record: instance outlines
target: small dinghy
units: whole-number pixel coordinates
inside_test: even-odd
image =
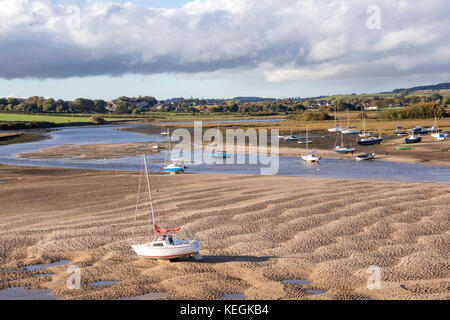
[[[422,137],[420,137],[414,134],[413,134],[408,137],[403,139],[403,143],[408,144],[414,143],[418,143],[422,141]]]
[[[181,227],[166,229],[161,228],[156,225],[153,203],[152,199],[151,186],[148,173],[146,159],[144,154],[142,163],[143,163],[145,170],[148,188],[154,235],[154,239],[151,241],[140,243],[135,243],[135,235],[136,221],[139,204],[142,176],[142,164],[141,167],[141,172],[139,182],[138,200],[137,201],[131,242],[131,246],[137,255],[144,258],[168,260],[176,259],[185,256],[192,256],[197,259],[202,259],[199,254],[200,246],[198,241],[191,239],[186,230],[184,230],[188,239],[184,241],[168,233],[180,231]]]
[[[224,151],[212,151],[211,154],[210,154],[212,158],[227,158],[231,155],[229,155]]]
[[[301,158],[305,161],[309,163],[318,163],[321,158],[320,156],[316,154],[316,151],[311,151],[306,154],[301,156]]]
[[[375,153],[366,153],[368,154],[364,154],[358,155],[356,156],[356,160],[359,161],[374,159],[375,157]]]
[[[300,138],[292,134],[292,130],[291,129],[291,134],[288,136],[284,137],[284,140],[287,141],[298,141],[299,139]]]
[[[286,141],[298,141],[299,139],[298,137],[291,135],[286,137],[283,139]]]

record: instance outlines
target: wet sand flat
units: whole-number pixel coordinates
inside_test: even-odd
[[[271,176],[190,174],[173,176],[152,175],[157,220],[162,227],[183,226],[200,241],[203,261],[185,259],[171,264],[137,258],[127,241],[131,236],[138,184],[139,173],[21,167],[0,165],[0,205],[0,289],[18,287],[53,290],[53,294],[68,299],[117,299],[150,294],[166,299],[218,299],[228,294],[243,296],[251,299],[450,299],[449,249],[450,245],[450,186],[431,183],[376,182],[312,178]],[[81,271],[81,289],[69,290],[66,285],[68,265],[77,265]],[[140,209],[137,221],[137,239],[150,238],[148,212]],[[381,290],[369,290],[366,285],[369,275],[365,270],[374,265],[381,268]],[[58,264],[43,269],[23,268],[30,265],[55,263],[62,260],[70,260],[71,264]],[[94,286],[90,284],[101,281],[112,284],[107,286]],[[52,274],[56,275],[35,277],[36,274]]]

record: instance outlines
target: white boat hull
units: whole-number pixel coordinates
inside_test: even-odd
[[[339,128],[330,128],[329,127],[328,132],[333,133],[337,133],[341,132],[341,129]]]
[[[320,160],[320,156],[312,155],[306,155],[302,156],[302,159],[307,162],[311,163],[315,163],[319,161]]]
[[[173,245],[169,244],[159,241],[153,241],[148,243],[142,244],[137,244],[131,245],[133,249],[137,255],[143,258],[154,259],[175,259],[180,257],[194,255],[199,253],[200,248],[199,244],[197,240],[177,240],[180,242]],[[156,244],[162,244],[162,246],[153,246]]]
[[[345,129],[347,130],[342,130],[342,134],[360,134],[361,132],[361,130],[353,129]]]

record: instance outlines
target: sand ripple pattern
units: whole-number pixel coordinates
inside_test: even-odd
[[[228,293],[240,293],[251,299],[450,299],[449,253],[450,243],[450,186],[428,183],[373,182],[276,176],[208,175],[153,176],[156,212],[159,224],[165,227],[183,226],[201,242],[203,261],[185,260],[169,264],[140,259],[135,255],[128,243],[131,234],[138,177],[137,173],[119,173],[76,170],[19,168],[0,166],[0,178],[7,183],[0,185],[0,270],[18,270],[22,272],[0,272],[0,288],[22,286],[54,290],[53,294],[69,299],[112,299],[142,295],[159,291],[164,299],[217,299]],[[21,269],[25,265],[55,262],[64,258],[81,268],[81,290],[70,290],[66,287],[67,265],[27,272]],[[366,286],[368,275],[365,269],[375,264],[382,269],[381,290],[369,290]],[[143,203],[137,221],[137,236],[141,239],[149,237],[149,216]],[[93,287],[90,283],[103,280],[120,281],[110,287]],[[305,279],[312,282],[301,285],[280,282],[287,279]],[[39,273],[56,273],[50,277],[32,277]],[[307,293],[311,290],[327,290],[322,294]],[[20,184],[17,177],[25,177]]]

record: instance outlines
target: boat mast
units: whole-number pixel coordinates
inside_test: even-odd
[[[145,153],[143,156],[144,164],[146,175],[147,182],[149,195],[150,201],[151,211],[152,215],[153,225],[155,225],[155,219],[153,203],[152,198],[151,188],[148,171],[146,159]],[[157,232],[154,229],[155,233]]]
[[[307,146],[306,151],[308,155],[309,148],[308,137],[308,126],[306,126],[306,141],[305,141]]]
[[[170,142],[171,142],[170,130],[168,130],[168,152],[169,160],[171,160],[171,146]]]
[[[337,117],[336,119],[337,106],[335,106],[334,115],[334,127],[336,130],[337,126],[336,128],[336,123]]]
[[[167,150],[165,154],[165,166],[167,166],[167,160],[169,154],[169,157],[171,153],[170,144],[170,132],[171,131],[167,130],[167,135],[166,144]]]
[[[347,128],[351,129],[350,128],[349,117],[349,111],[347,108],[347,115],[348,119],[347,123],[348,121]]]
[[[365,117],[364,110],[364,106],[361,107],[362,115],[363,131],[364,137],[366,136],[366,132]]]

